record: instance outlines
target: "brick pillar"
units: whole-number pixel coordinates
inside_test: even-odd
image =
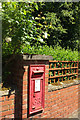
[[[22,118],[39,118],[44,115],[44,117],[46,113],[44,112],[45,110],[45,109],[44,107],[44,111],[41,113],[36,114],[36,112],[34,116],[28,114],[29,110],[29,98],[28,100],[29,96],[29,66],[32,65],[45,65],[45,87],[44,85],[45,89],[45,101],[44,105],[46,108],[46,104],[47,100],[46,102],[47,94],[46,94],[48,91],[48,84],[49,70],[49,58],[51,61],[52,57],[48,56],[49,57],[44,59],[44,57],[40,56],[40,59],[38,56],[35,58],[33,59],[32,57],[30,60],[30,57],[28,61],[28,57],[27,59],[25,55],[25,59],[24,57],[22,58],[26,60],[23,60],[22,65],[23,63],[24,72],[23,76],[22,89]]]
[[[23,83],[22,96],[22,118],[27,118],[27,114],[28,110],[27,111],[28,106],[27,102],[28,104],[28,66],[24,66],[25,71],[23,77]]]
[[[42,117],[45,118],[46,118],[47,114],[47,112],[46,112],[48,109],[47,105],[48,103],[48,98],[47,100],[48,92],[48,85],[49,73],[49,64],[45,65],[45,102],[44,107],[45,105],[44,110],[44,112]]]

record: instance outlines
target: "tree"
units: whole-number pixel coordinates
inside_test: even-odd
[[[4,56],[10,54],[22,53],[23,49],[27,46],[28,46],[30,50],[32,46],[35,46],[35,48],[42,45],[46,44],[49,46],[54,46],[58,44],[62,46],[63,47],[67,48],[68,45],[72,50],[75,48],[77,48],[79,39],[79,30],[77,29],[80,29],[79,18],[79,11],[80,13],[79,7],[79,3],[70,3],[64,2],[66,3],[56,2],[39,2],[37,3],[33,2],[29,3],[23,2],[3,2],[2,5],[2,12],[3,14],[2,18],[3,22],[2,20],[3,46],[3,54]],[[46,38],[45,40],[44,34],[46,31],[48,34],[47,40]],[[8,42],[9,41],[11,42]]]
[[[44,31],[40,28],[36,26],[39,24],[39,23],[35,21],[35,19],[33,15],[34,10],[38,11],[38,7],[37,3],[33,3],[17,2],[3,2],[2,5],[2,10],[3,14],[2,19],[2,31],[3,47],[3,55],[13,54],[20,53],[21,53],[22,49],[24,46],[25,45],[32,45],[36,43],[37,44],[35,45],[44,43],[39,34],[43,32]],[[40,24],[42,27],[41,23]]]
[[[2,5],[2,40],[3,65],[3,78],[11,72],[6,68],[10,68],[7,66],[10,65],[11,61],[15,58],[16,54],[18,54],[22,53],[26,51],[28,53],[36,53],[46,54],[52,54],[55,59],[57,59],[57,55],[60,56],[58,59],[59,61],[61,56],[62,55],[62,58],[60,59],[64,59],[64,55],[66,60],[67,59],[73,60],[72,59],[72,58],[74,51],[73,52],[71,57],[71,51],[70,49],[69,59],[68,57],[68,52],[69,50],[62,49],[62,48],[63,47],[68,48],[66,47],[68,46],[72,49],[76,48],[78,44],[79,36],[78,37],[79,32],[78,29],[80,29],[79,16],[80,15],[79,12],[80,12],[78,3],[74,4],[75,3],[67,3],[41,2],[36,3],[34,2],[29,2],[31,3],[25,2],[3,2]],[[47,40],[44,36],[45,31],[46,33],[47,31],[48,35]],[[62,47],[57,47],[56,48],[54,47],[61,44]],[[46,46],[43,45],[46,44]],[[53,46],[54,48],[54,49],[52,48]],[[62,50],[62,54],[61,51],[61,49]],[[77,54],[77,52],[74,53]],[[50,46],[52,47],[47,47]],[[40,48],[40,53],[39,51]],[[55,58],[54,56],[55,53]],[[66,57],[67,54],[67,58]]]
[[[71,2],[66,3],[68,2],[63,3],[59,2],[60,3],[56,2],[51,3],[53,2],[45,2],[43,8],[40,9],[40,11],[43,11],[43,15],[45,15],[46,19],[45,23],[46,21],[48,28],[47,26],[47,31],[50,35],[48,39],[47,40],[47,44],[50,45],[56,45],[57,43],[61,45],[62,47],[66,47],[66,49],[68,45],[73,51],[73,49],[78,47],[79,41],[79,35],[80,25],[79,21],[80,13],[79,7],[80,3],[71,3],[73,2],[69,3]]]

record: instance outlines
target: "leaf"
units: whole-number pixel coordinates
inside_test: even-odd
[[[38,10],[38,6],[36,2],[35,6],[36,10]]]
[[[25,44],[30,45],[30,42],[26,41],[25,40]]]
[[[41,18],[45,20],[45,17],[41,17]]]
[[[24,15],[26,15],[26,11],[24,9]]]
[[[35,20],[39,20],[40,18],[39,17],[35,17]]]

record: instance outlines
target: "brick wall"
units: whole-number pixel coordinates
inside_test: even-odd
[[[2,95],[0,98],[0,118],[14,118],[14,112],[15,98],[15,94],[11,94],[10,96],[6,95]]]
[[[72,86],[62,89],[54,91],[52,91],[48,92],[48,74],[49,66],[47,63],[45,66],[46,73],[45,71],[46,75],[45,73],[45,107],[43,112],[41,113],[39,113],[29,116],[31,118],[68,118],[73,112],[78,110],[79,104],[78,104],[79,102],[79,98],[78,100],[79,96],[79,93],[78,95],[79,89],[79,85],[76,85]],[[28,117],[26,113],[24,113],[23,118]],[[25,68],[27,72],[28,67],[25,67]],[[26,108],[23,109],[26,110]],[[26,98],[25,101],[26,103]]]
[[[17,89],[15,89],[15,93],[10,95],[8,98],[8,95],[2,96],[0,99],[0,104],[2,104],[2,115],[1,114],[0,112],[0,117],[2,116],[2,118],[35,118],[68,118],[73,112],[78,110],[79,106],[79,104],[80,100],[78,99],[80,95],[79,92],[79,85],[74,85],[69,87],[54,91],[48,91],[48,81],[49,65],[49,61],[43,60],[37,60],[24,61],[20,59],[18,59],[16,63],[16,61],[13,62],[15,63],[13,68],[12,71],[13,79],[13,84],[15,84]],[[36,64],[44,65],[45,63],[45,104],[44,104],[45,106],[43,111],[36,113],[32,115],[29,115],[28,113],[29,107],[28,102],[29,104],[29,95],[28,97],[29,89],[29,74],[29,65],[31,64],[33,64],[38,65]]]
[[[79,62],[79,66],[77,67],[79,67],[78,72],[78,76],[80,80],[80,60]]]

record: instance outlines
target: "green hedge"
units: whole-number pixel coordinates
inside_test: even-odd
[[[67,48],[68,49],[63,48],[60,46],[58,46],[58,45],[53,48],[51,45],[50,47],[46,45],[42,46],[36,47],[35,46],[31,47],[28,45],[24,47],[22,51],[22,53],[36,54],[42,54],[40,55],[46,54],[44,55],[49,55],[53,56],[53,60],[62,60],[67,61],[65,60],[70,61],[77,61],[78,59],[78,51],[77,50],[73,50],[73,52],[71,49]]]

